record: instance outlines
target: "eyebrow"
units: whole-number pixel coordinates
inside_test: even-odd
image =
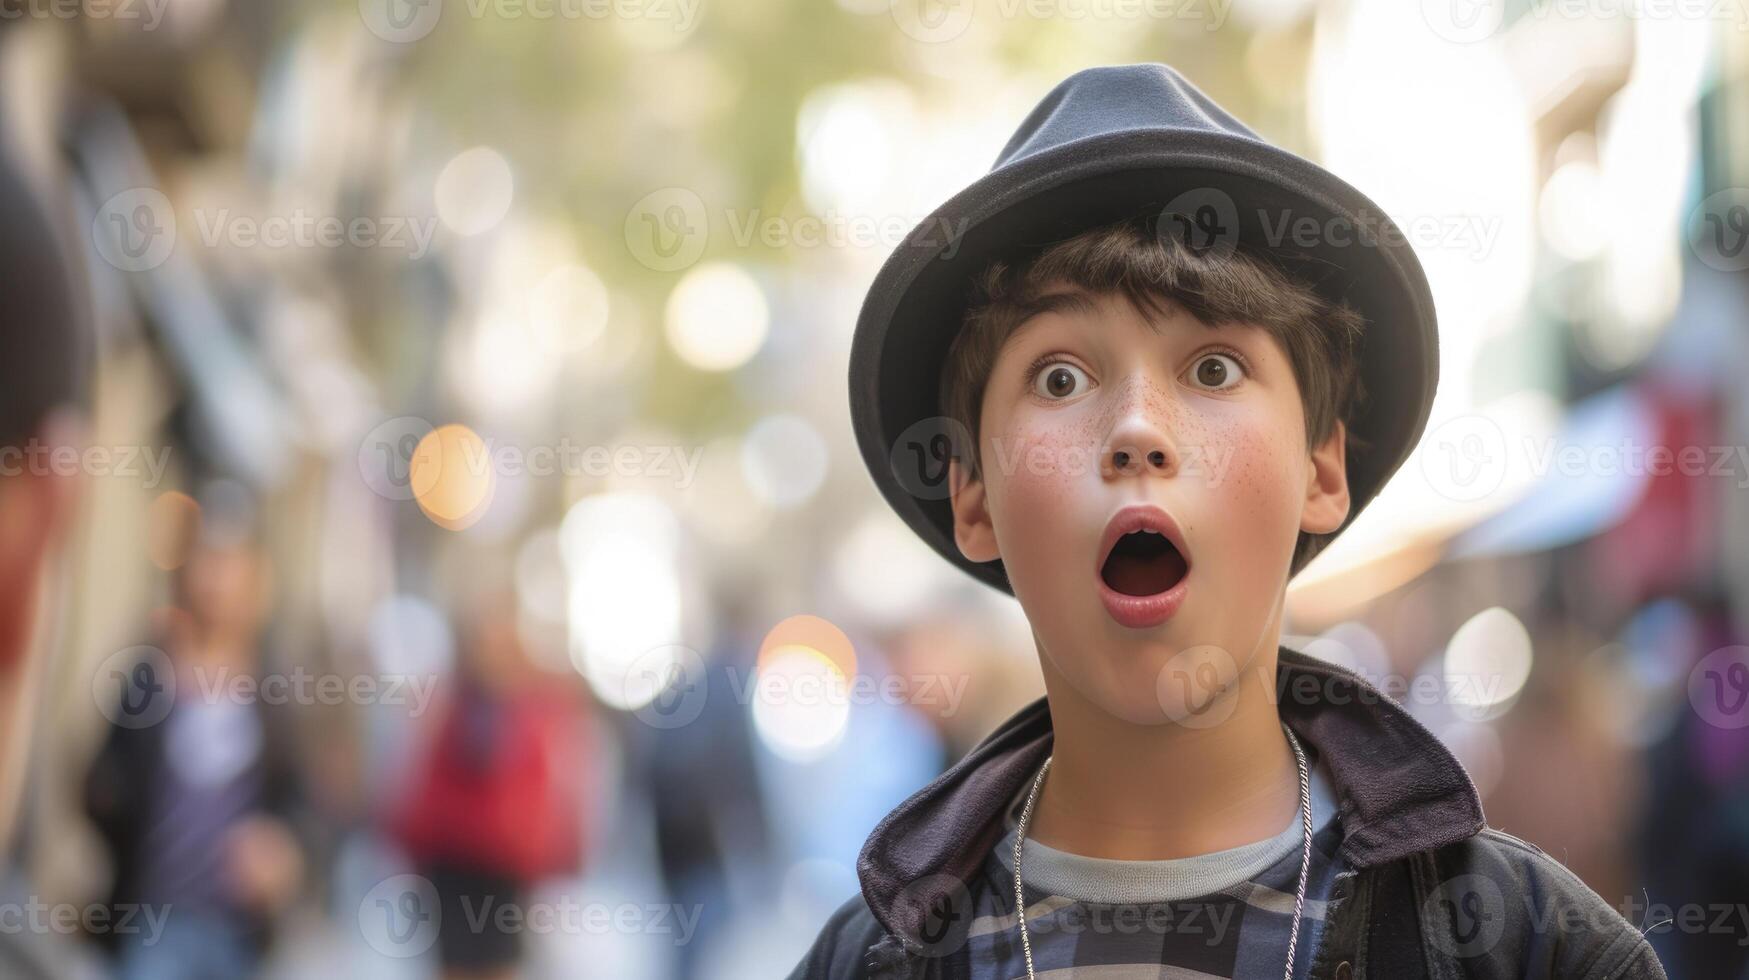
[[[1013,345],[1040,316],[1052,313],[1091,316],[1098,312],[1098,303],[1091,294],[1079,289],[1053,291],[1022,304],[1023,313],[1018,324],[1003,339],[997,350],[1004,350]]]
[[[1073,315],[1095,316],[1100,310],[1100,304],[1093,294],[1079,287],[1071,287],[1044,294],[1022,304],[1023,314],[1020,322],[1002,341],[998,350],[1005,350],[1014,343],[1039,316],[1050,313]],[[1153,316],[1145,315],[1143,319],[1149,328],[1158,334],[1164,326]]]
[[[1092,295],[1082,290],[1061,290],[1043,295],[1024,305],[1026,312],[1022,325],[1028,320],[1045,313],[1066,313],[1092,315],[1098,311],[1099,305]]]

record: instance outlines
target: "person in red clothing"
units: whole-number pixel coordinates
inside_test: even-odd
[[[436,892],[439,905],[438,952],[446,978],[512,977],[523,953],[519,924],[526,920],[525,896],[542,879],[579,870],[582,864],[588,751],[585,719],[575,687],[558,683],[530,660],[516,629],[514,598],[500,594],[488,599],[469,619],[458,669],[439,698],[429,739],[419,756],[415,775],[394,819],[394,834]]]

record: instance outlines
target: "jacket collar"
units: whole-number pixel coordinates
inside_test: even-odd
[[[1352,868],[1363,869],[1468,838],[1486,826],[1479,796],[1468,774],[1446,747],[1404,708],[1352,671],[1285,647],[1279,647],[1276,690],[1279,714],[1299,738],[1313,746],[1330,770],[1344,832],[1340,855]],[[908,945],[915,943],[929,916],[960,897],[1003,832],[1002,812],[1042,763],[1053,743],[1047,700],[1042,697],[1007,720],[960,761],[888,814],[870,835],[859,856],[858,873],[866,903],[885,930]]]

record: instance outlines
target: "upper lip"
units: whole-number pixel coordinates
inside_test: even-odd
[[[1106,562],[1119,539],[1127,534],[1143,530],[1152,531],[1164,535],[1184,559],[1187,569],[1191,563],[1191,555],[1187,547],[1182,531],[1170,514],[1160,507],[1149,504],[1132,504],[1119,509],[1108,522],[1101,539],[1098,554],[1099,570],[1103,570]]]

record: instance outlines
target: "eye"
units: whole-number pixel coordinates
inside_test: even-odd
[[[1079,393],[1090,387],[1091,382],[1083,371],[1074,365],[1061,361],[1047,363],[1035,373],[1033,386],[1036,393],[1050,399],[1063,399]]]
[[[1243,367],[1237,359],[1230,354],[1219,352],[1211,352],[1200,357],[1192,366],[1190,374],[1193,384],[1208,390],[1224,390],[1238,383],[1244,375]]]

